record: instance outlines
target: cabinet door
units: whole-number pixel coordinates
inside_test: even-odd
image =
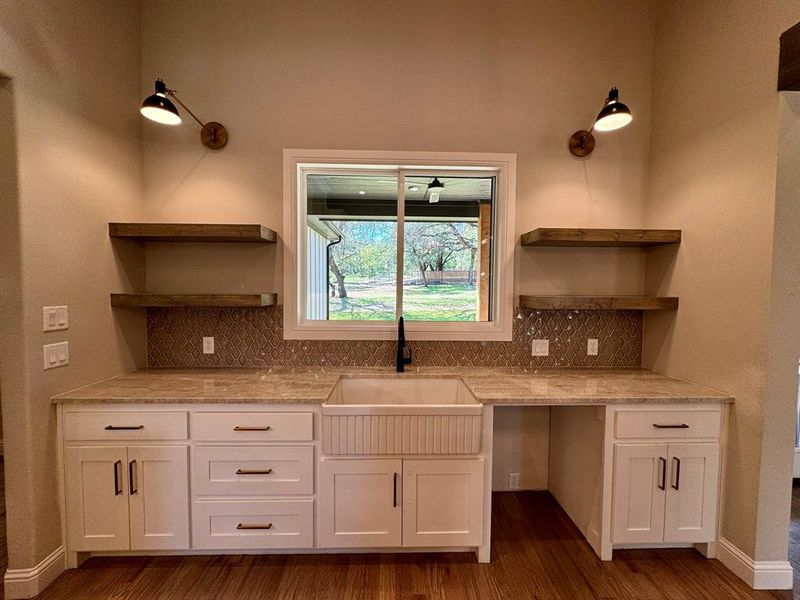
[[[130,509],[131,550],[187,549],[189,545],[188,463],[187,458],[188,448],[184,446],[130,446],[128,450],[128,462],[126,466],[128,477],[128,489]]]
[[[716,522],[718,491],[719,457],[719,444],[714,443],[669,444],[669,463],[666,499],[664,542],[700,543],[716,540]]]
[[[668,444],[615,444],[613,484],[612,533],[612,544],[637,543],[661,543],[664,538],[664,516],[667,479],[666,469],[668,453]]]
[[[319,515],[318,542],[320,547],[334,548],[349,547],[399,547],[401,543],[401,533],[402,461],[398,459],[352,460],[334,459],[320,461],[319,486]]]
[[[127,448],[108,446],[100,447],[82,446],[65,448],[65,484],[67,531],[70,551],[107,551],[126,550],[130,549],[128,495],[127,490]]]
[[[403,546],[414,547],[477,546],[481,544],[483,532],[484,459],[426,460],[403,460]]]

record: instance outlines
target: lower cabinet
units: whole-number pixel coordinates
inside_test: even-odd
[[[414,460],[394,459],[323,459],[320,464],[320,490],[318,541],[320,547],[336,548],[349,547],[468,547],[481,545],[483,530],[483,504],[484,458],[471,459]]]
[[[220,501],[198,501],[193,504],[193,547],[201,549],[311,548],[314,544],[313,525],[313,510],[314,502],[311,498],[295,500],[242,500]]]
[[[398,547],[402,545],[402,510],[401,506],[402,482],[402,459],[333,459],[320,461],[319,480],[319,509],[318,546],[333,548],[356,547]]]
[[[715,540],[720,447],[718,443],[616,443],[615,447],[612,522],[612,544],[640,543],[701,543]]]
[[[70,549],[77,551],[155,550],[185,549],[189,547],[188,471],[187,446],[144,446],[68,446],[65,450],[65,485],[68,531]]]

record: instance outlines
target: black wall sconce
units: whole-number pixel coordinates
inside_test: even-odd
[[[226,128],[220,123],[213,121],[203,124],[177,96],[175,90],[168,89],[162,79],[157,79],[155,83],[155,93],[145,99],[140,110],[141,114],[147,118],[159,123],[173,126],[181,124],[182,120],[179,112],[168,96],[173,98],[201,127],[201,142],[210,149],[219,149],[225,146],[228,140],[228,134]]]
[[[588,130],[578,130],[570,138],[568,143],[570,152],[575,156],[583,157],[593,152],[595,141],[592,131],[612,131],[628,125],[632,120],[630,109],[623,103],[619,101],[619,92],[617,88],[612,87],[603,107],[600,111],[593,126]]]

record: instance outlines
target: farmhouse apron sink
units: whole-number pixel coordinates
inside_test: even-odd
[[[481,451],[482,407],[459,378],[342,378],[322,407],[322,438],[323,450],[326,454],[343,455],[422,454],[474,454]]]

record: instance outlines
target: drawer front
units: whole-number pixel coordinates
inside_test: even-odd
[[[234,496],[241,495],[296,495],[313,493],[313,446],[195,446],[193,450],[193,470],[192,489],[196,495]]]
[[[192,439],[200,441],[255,441],[259,442],[280,441],[313,441],[313,413],[309,412],[286,413],[270,412],[201,412],[192,414]]]
[[[194,503],[193,518],[193,548],[197,549],[220,550],[224,549],[309,548],[313,547],[313,499],[285,501],[274,500],[254,501],[210,502],[199,501]]]
[[[70,441],[84,440],[89,441],[169,440],[183,440],[188,438],[188,428],[187,411],[70,411],[64,413],[64,432],[65,440]]]
[[[616,412],[615,434],[616,438],[643,438],[647,439],[662,438],[714,438],[719,437],[721,429],[721,412],[717,410],[684,411],[678,410],[649,410],[647,411],[620,411]]]

